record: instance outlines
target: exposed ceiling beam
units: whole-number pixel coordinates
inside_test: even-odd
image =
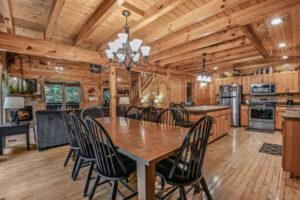
[[[300,19],[300,5],[299,7],[293,8],[292,13],[292,19],[293,41],[293,52],[294,56],[300,56]]]
[[[14,52],[22,54],[52,58],[57,59],[62,59],[77,62],[81,62],[97,64],[104,65],[113,65],[120,69],[124,69],[124,68],[115,63],[112,64],[108,62],[107,58],[102,58],[98,52],[70,46],[62,44],[52,42],[44,40],[32,39],[25,37],[17,36],[6,33],[0,32],[0,50]],[[178,70],[161,68],[161,67],[154,65],[150,65],[146,63],[141,64],[133,67],[131,71],[145,72],[157,74],[165,74],[169,73],[180,74],[194,75],[195,74],[183,72]]]
[[[88,38],[94,31],[97,27],[99,25],[105,21],[115,10],[117,8],[124,3],[124,0],[123,1],[115,0],[105,0],[100,7],[93,15],[88,21],[86,24],[77,35],[74,41],[74,44],[72,45],[76,46],[78,45]]]
[[[264,19],[264,18],[276,15],[282,10],[280,9],[288,10],[292,9],[296,5],[300,5],[300,0],[268,0],[245,9],[237,12],[228,17],[224,17],[216,20],[207,24],[191,30],[187,31],[183,29],[173,33],[151,44],[154,49],[158,49],[161,51],[174,47],[187,42],[188,41],[192,41],[197,39],[222,30],[226,30],[227,28],[232,27],[238,25],[243,25],[248,24]],[[149,39],[151,40],[152,35]],[[259,15],[256,14],[259,13]]]
[[[248,1],[246,0],[226,0],[228,1],[220,0],[213,0],[209,2],[176,19],[170,22],[169,24],[158,27],[156,30],[146,35],[143,39],[146,42],[150,43],[155,41],[168,35],[173,32],[175,32],[182,29],[187,27],[193,24],[204,20],[212,16],[222,12],[226,9],[231,8],[242,3]]]
[[[160,0],[144,12],[144,17],[141,19],[137,21],[131,21],[129,22],[130,30],[130,34],[132,34],[141,29],[152,22],[168,12],[172,10],[177,6],[183,3],[188,0],[175,0],[177,1],[171,0]],[[98,51],[101,52],[107,47],[108,42],[115,40],[117,38],[117,34],[124,31],[123,26],[121,29],[114,33],[109,37],[106,40],[102,41],[98,48]]]
[[[3,17],[6,29],[9,34],[14,34],[14,30],[12,14],[10,3],[10,0],[0,0],[0,8],[2,12]]]
[[[260,40],[256,34],[253,30],[250,25],[244,25],[240,26],[240,27],[243,32],[251,42],[264,58],[269,58],[270,56],[269,54],[263,45],[262,45]]]
[[[159,65],[163,66],[164,65],[171,63],[180,61],[186,59],[196,57],[202,57],[203,52],[204,53],[208,53],[207,54],[225,50],[228,49],[229,49],[251,43],[244,37],[243,37],[230,41],[207,47],[199,49],[181,54],[171,57],[158,61]]]
[[[239,37],[243,36],[243,32],[238,28],[233,28],[233,29],[222,31],[194,41],[189,42],[179,46],[153,54],[153,49],[151,50],[152,54],[153,55],[150,55],[147,61],[151,63],[152,62],[163,59],[180,54],[188,52],[194,50],[217,44],[222,42],[235,39]]]
[[[247,52],[251,52],[255,51],[258,53],[252,45],[248,44],[248,45],[239,46],[234,48],[228,49],[224,51],[215,52],[207,55],[207,58],[211,59],[215,59],[224,57],[228,57],[236,55],[245,54],[249,53]],[[194,57],[192,58],[186,59],[181,61],[169,64],[166,66],[173,68],[184,65],[186,65],[194,63],[202,62],[202,57]]]
[[[208,66],[218,66],[218,64],[222,64],[222,63],[235,60],[240,59],[251,57],[260,56],[261,59],[261,57],[257,51],[256,50],[248,52],[244,52],[228,55],[224,56],[224,54],[222,57],[216,56],[212,54],[208,54],[206,58],[207,58],[207,60],[206,62]],[[192,64],[186,64],[184,65],[178,66],[174,69],[181,70],[187,70],[192,68],[191,65]],[[193,63],[193,64],[196,63],[202,65],[202,60],[198,60],[198,61]]]
[[[142,17],[144,17],[144,11],[132,5],[127,2],[125,2],[122,4],[122,8],[123,7],[133,12]]]
[[[49,15],[48,21],[44,36],[45,38],[45,40],[50,40],[54,31],[55,27],[56,27],[56,23],[63,7],[65,2],[65,0],[54,0],[53,2],[53,6],[51,11]]]

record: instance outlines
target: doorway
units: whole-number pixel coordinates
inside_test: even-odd
[[[186,82],[186,103],[189,104],[191,103],[193,98],[192,89],[192,83],[188,82]]]

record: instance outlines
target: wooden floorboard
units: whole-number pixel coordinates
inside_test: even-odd
[[[276,132],[272,134],[245,131],[244,128],[232,128],[231,133],[208,146],[204,167],[205,169],[205,177],[212,195],[213,199],[250,199],[277,199],[296,200],[300,199],[300,179],[290,179],[288,174],[281,169],[281,156],[277,156],[258,152],[264,142],[277,144],[281,144],[282,137],[281,132]],[[82,169],[76,181],[71,180],[70,175],[72,168],[72,163],[71,161],[65,169],[63,163],[68,150],[68,146],[64,146],[50,149],[38,152],[35,148],[35,144],[31,145],[31,151],[26,151],[25,144],[25,136],[13,136],[7,138],[7,147],[4,151],[4,155],[0,157],[0,199],[10,200],[27,199],[33,200],[67,199],[87,199],[82,197],[82,192],[85,181],[87,169]],[[97,188],[95,195],[95,199],[109,199],[110,193],[110,186],[104,185]],[[194,199],[207,199],[203,193],[195,193],[193,191],[187,195],[189,200]],[[136,176],[134,173],[129,180],[130,185],[136,190]],[[157,179],[156,193],[163,194],[166,192],[160,190],[160,179]],[[178,192],[176,192],[167,199],[178,199]],[[126,194],[129,194],[124,187],[120,186],[120,190]],[[172,189],[167,184],[166,189]],[[119,195],[117,199],[121,199]]]

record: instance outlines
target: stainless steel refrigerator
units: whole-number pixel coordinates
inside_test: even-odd
[[[223,106],[231,106],[232,110],[231,117],[231,126],[239,127],[240,125],[240,107],[242,100],[242,86],[240,85],[234,84],[232,85],[228,85],[220,86],[220,105]]]

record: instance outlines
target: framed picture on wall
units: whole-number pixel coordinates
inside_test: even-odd
[[[90,65],[90,72],[95,73],[101,73],[101,65],[91,64]]]
[[[8,78],[8,88],[9,94],[32,94],[37,93],[37,80],[35,79],[29,79],[21,78],[10,76]]]

